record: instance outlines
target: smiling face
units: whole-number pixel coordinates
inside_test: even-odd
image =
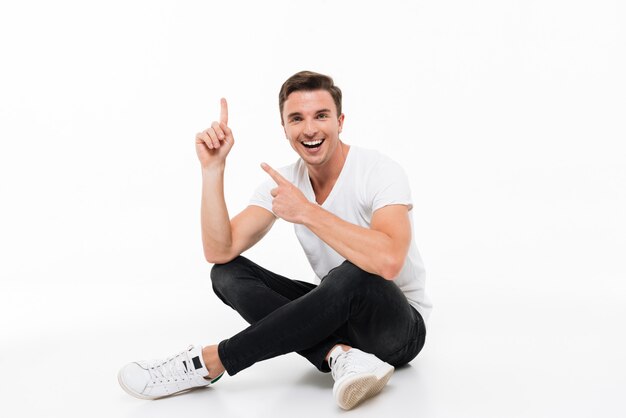
[[[300,90],[290,94],[284,104],[282,115],[283,125],[286,136],[292,147],[309,167],[318,169],[330,164],[342,163],[343,159],[339,137],[343,125],[344,115],[338,115],[335,103],[330,93],[325,90],[306,91]]]

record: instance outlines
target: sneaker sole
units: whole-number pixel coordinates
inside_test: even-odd
[[[118,381],[123,390],[130,395],[134,397],[139,399],[150,400],[154,400],[176,395],[181,394],[195,390],[199,389],[203,389],[211,385],[216,382],[222,377],[224,373],[221,374],[216,378],[212,380],[205,386],[200,386],[194,387],[184,390],[170,394],[159,396],[155,396],[143,395],[132,390],[125,385],[121,376],[121,369],[118,373]]]
[[[388,382],[395,370],[393,366],[386,363],[372,373],[364,376],[356,376],[343,382],[335,395],[337,403],[341,408],[347,410],[351,409],[380,392]]]

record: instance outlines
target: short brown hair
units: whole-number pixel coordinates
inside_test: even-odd
[[[300,71],[287,79],[282,86],[279,93],[279,107],[281,118],[285,102],[290,94],[296,91],[305,91],[324,90],[329,92],[335,103],[337,110],[337,116],[341,115],[342,111],[342,93],[339,87],[335,85],[333,79],[329,76],[310,71]]]

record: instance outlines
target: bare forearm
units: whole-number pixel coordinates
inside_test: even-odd
[[[205,258],[210,262],[218,262],[224,258],[229,252],[232,245],[232,234],[229,216],[224,197],[224,165],[202,168],[202,174],[201,222],[202,239]]]
[[[406,254],[406,250],[400,240],[394,239],[385,233],[375,230],[366,228],[344,221],[333,214],[316,205],[312,204],[304,211],[304,218],[302,223],[327,244],[345,258],[364,270],[381,276],[390,280],[396,277],[403,265]]]

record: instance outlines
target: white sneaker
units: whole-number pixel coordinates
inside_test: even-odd
[[[188,349],[164,360],[132,362],[123,367],[118,374],[118,380],[121,386],[128,394],[141,399],[155,399],[198,388],[208,386],[220,379],[223,374],[211,380],[204,379],[209,374],[202,357],[202,347],[190,345]]]
[[[394,371],[394,367],[373,355],[354,348],[344,352],[340,345],[332,350],[329,359],[331,373],[335,381],[333,388],[333,394],[338,405],[342,408],[347,410],[354,407],[363,401],[379,393],[387,383]]]

